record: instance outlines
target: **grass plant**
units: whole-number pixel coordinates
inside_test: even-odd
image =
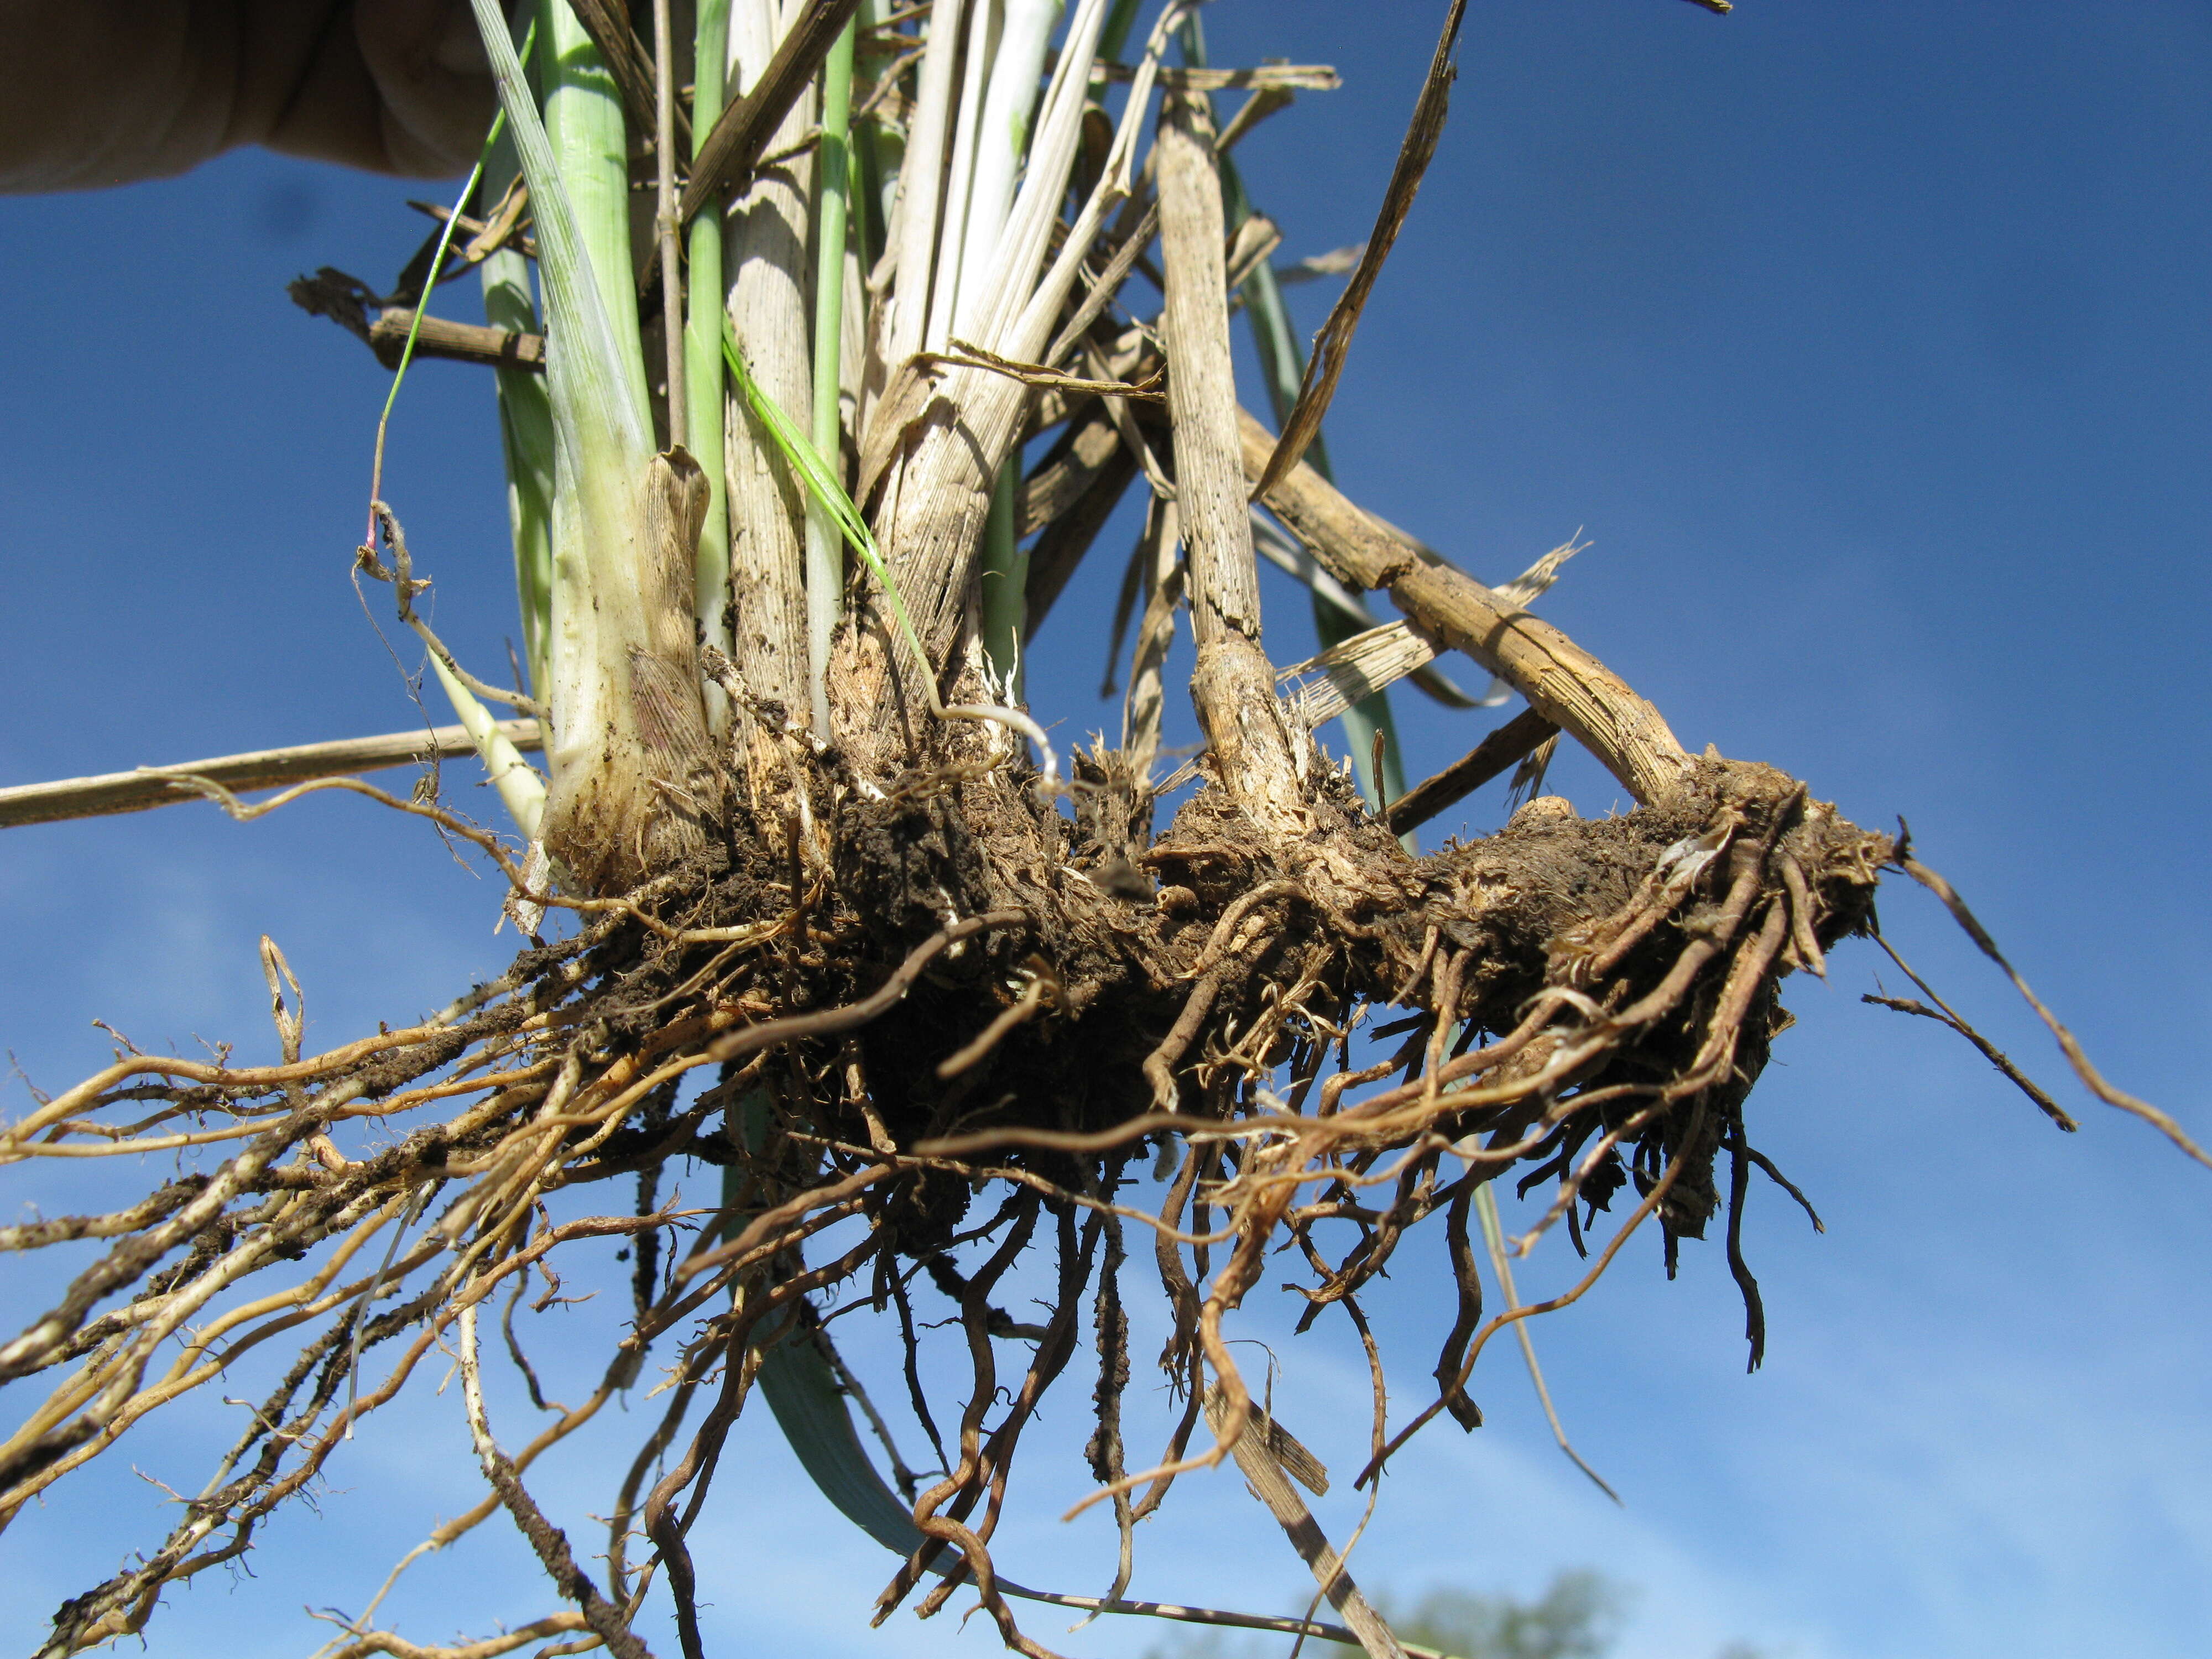
[[[0,1523],[266,1340],[297,1344],[163,1540],[65,1604],[43,1652],[57,1659],[141,1632],[167,1591],[241,1554],[276,1507],[329,1486],[354,1427],[451,1361],[486,1495],[407,1553],[327,1658],[491,1659],[515,1650],[707,1652],[702,1610],[734,1582],[693,1534],[755,1383],[823,1490],[893,1557],[874,1616],[972,1593],[1010,1648],[1048,1659],[1008,1599],[1306,1635],[1406,1659],[1305,1498],[1330,1481],[1250,1377],[1243,1304],[1271,1270],[1375,1372],[1362,1491],[1440,1417],[1474,1428],[1477,1364],[1495,1338],[1583,1297],[1639,1231],[1678,1251],[1720,1227],[1756,1358],[1764,1316],[1741,1231],[1754,1170],[1797,1193],[1753,1145],[1753,1091],[1783,1030],[1780,984],[1867,933],[1885,870],[1929,886],[1993,957],[1997,949],[1942,878],[1772,767],[1686,751],[1659,710],[1529,606],[1572,544],[1494,590],[1350,501],[1314,443],[1359,313],[1442,131],[1462,7],[1452,3],[1370,240],[1309,374],[1264,262],[1244,282],[1279,437],[1241,407],[1231,350],[1230,235],[1248,207],[1214,124],[1192,7],[1117,0],[949,0],[887,11],[852,0],[699,0],[688,155],[680,158],[675,8],[656,4],[649,111],[624,7],[543,0],[534,90],[497,0],[472,0],[512,149],[489,149],[493,181],[525,180],[541,313],[515,224],[482,261],[489,319],[451,349],[495,364],[529,689],[509,693],[466,672],[430,631],[398,521],[380,500],[361,568],[394,586],[529,851],[436,799],[324,777],[249,806],[227,782],[302,775],[295,752],[157,777],[251,818],[317,788],[346,789],[424,821],[500,873],[529,942],[507,971],[425,1017],[311,1054],[282,953],[264,949],[278,1059],[135,1050],[0,1130],[0,1167],[61,1158],[202,1160],[108,1212],[0,1229],[8,1249],[85,1244],[94,1261],[0,1350],[0,1382],[46,1389],[0,1449]],[[1253,536],[1256,495],[1315,588],[1401,618],[1324,666],[1345,696],[1454,649],[1513,686],[1528,708],[1429,786],[1358,785],[1275,688]],[[1139,1531],[1188,1473],[1233,1460],[1332,1607],[1301,1619],[1127,1600]],[[1060,760],[1024,698],[1027,635],[1137,480],[1151,498],[1124,591],[1139,622],[1123,738]],[[1114,1518],[1117,1559],[1104,1597],[1013,1585],[997,1571],[1018,1446],[1066,1371],[1090,1372],[1089,1496]],[[374,1622],[409,1565],[502,1516],[544,1566],[554,1606],[526,1625],[434,1648]],[[1419,856],[1403,838],[1430,812],[1557,740],[1581,744],[1636,805],[1600,819],[1535,800],[1496,833]],[[589,1365],[567,1351],[550,1396],[516,1332],[518,1304],[559,1266],[624,1298]],[[1371,1304],[1413,1241],[1435,1242],[1449,1289],[1424,1322],[1433,1391],[1386,1389]],[[884,1319],[938,1469],[917,1477],[830,1327]],[[1158,777],[1170,642],[1188,619],[1200,753]],[[1560,1231],[1589,1253],[1565,1291],[1523,1305],[1508,1264]],[[545,1409],[526,1442],[485,1372],[481,1323],[494,1297],[520,1389]],[[898,190],[873,247],[851,159],[895,128]],[[2170,1116],[2107,1084],[2039,1002],[2085,1086],[2212,1165]],[[543,1462],[587,1446],[598,1507],[551,1510]],[[1127,1303],[1158,1279],[1159,1386],[1139,1379]],[[547,783],[531,772],[486,703],[543,717]],[[1510,1237],[1492,1200],[1504,1181],[1545,1191]],[[641,348],[659,307],[669,395],[656,406]],[[1507,1305],[1485,1306],[1478,1230]],[[2062,1127],[2072,1120],[1984,1043]],[[653,214],[631,179],[651,151]]]

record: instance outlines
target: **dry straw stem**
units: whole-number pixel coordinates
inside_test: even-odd
[[[1176,556],[1181,537],[1179,505],[1176,501],[1154,499],[1148,503],[1146,525],[1132,559],[1139,568],[1147,599],[1139,628],[1124,705],[1121,749],[1131,777],[1148,781],[1158,756],[1165,711],[1165,663],[1173,641],[1176,613],[1183,596],[1185,565]]]
[[[1036,535],[1026,590],[1028,635],[1034,638],[1082,560],[1113,515],[1139,469],[1138,459],[1121,443],[1112,420],[1101,407],[1094,416],[1069,422],[1067,428],[1017,490],[1014,505],[1017,536]],[[1118,629],[1109,655],[1119,653]]]
[[[1527,698],[1531,708],[1585,745],[1641,803],[1660,799],[1683,778],[1689,758],[1658,711],[1553,625],[1536,618],[1455,568],[1431,560],[1417,544],[1381,526],[1302,462],[1286,469],[1264,495],[1267,504],[1334,576],[1354,591],[1384,589],[1408,620],[1506,680]],[[1242,416],[1243,462],[1249,477],[1262,481],[1280,447],[1248,412]]]
[[[1251,1489],[1285,1530],[1292,1545],[1370,1659],[1405,1659],[1405,1650],[1352,1579],[1343,1560],[1331,1546],[1254,1422],[1244,1426],[1237,1434],[1232,1454]],[[1229,1432],[1229,1405],[1218,1391],[1209,1393],[1205,1407],[1209,1425],[1225,1438]]]
[[[1266,64],[1254,67],[1234,69],[1163,66],[1158,72],[1158,83],[1163,89],[1177,94],[1198,94],[1221,90],[1246,89],[1268,94],[1299,90],[1330,91],[1340,88],[1342,78],[1333,66],[1320,64]],[[1135,79],[1135,70],[1130,66],[1115,62],[1093,65],[1092,80],[1098,82],[1129,82]]]
[[[1273,673],[1263,650],[1256,567],[1238,446],[1236,392],[1230,351],[1224,258],[1224,220],[1209,107],[1204,97],[1172,91],[1164,104],[1158,141],[1158,175],[1166,299],[1164,319],[1180,529],[1185,547],[1196,658],[1191,691],[1218,777],[1248,812],[1279,832],[1289,828],[1299,812],[1301,764],[1274,690]]]
[[[465,726],[447,726],[412,732],[257,751],[0,790],[0,828],[143,811],[207,798],[206,792],[185,779],[201,779],[238,793],[474,754],[474,744]],[[534,719],[498,721],[495,730],[518,750],[529,753],[539,748],[540,732]]]
[[[1276,671],[1277,683],[1295,687],[1289,695],[1307,727],[1319,729],[1352,707],[1434,660],[1437,645],[1401,621],[1374,627],[1337,641],[1313,659]]]
[[[1519,763],[1560,730],[1551,720],[1532,708],[1525,710],[1487,735],[1467,757],[1414,787],[1389,805],[1385,818],[1394,834],[1401,836],[1429,820]]]
[[[1301,458],[1319,428],[1336,388],[1358,319],[1407,215],[1443,131],[1456,67],[1452,57],[1463,18],[1465,0],[1453,0],[1376,219],[1354,271],[1314,343],[1297,399],[1273,453],[1260,474],[1253,495],[1262,499]]]
[[[414,309],[387,307],[369,326],[367,340],[382,364],[396,370],[411,331],[416,356],[544,372],[545,343],[543,336],[424,315],[419,320]]]

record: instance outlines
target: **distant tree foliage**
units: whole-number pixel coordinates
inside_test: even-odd
[[[1400,1641],[1459,1659],[1601,1659],[1611,1650],[1634,1595],[1633,1589],[1591,1569],[1560,1571],[1540,1596],[1525,1601],[1506,1594],[1483,1594],[1455,1588],[1434,1589],[1408,1607],[1382,1600],[1382,1608]],[[1255,1636],[1232,1638],[1219,1631],[1186,1633],[1149,1650],[1146,1659],[1255,1659],[1280,1653],[1286,1638]],[[1739,1640],[1723,1646],[1715,1659],[1766,1659],[1765,1650]],[[1336,1650],[1309,1644],[1304,1659],[1326,1659]]]
[[[1394,1632],[1403,1643],[1437,1650],[1455,1659],[1601,1659],[1611,1648],[1632,1594],[1628,1588],[1593,1570],[1561,1571],[1540,1596],[1527,1601],[1505,1594],[1480,1594],[1454,1588],[1434,1590],[1407,1607],[1378,1598]],[[1146,1659],[1257,1659],[1280,1655],[1290,1638],[1257,1636],[1234,1638],[1215,1630],[1182,1634],[1151,1650]],[[1308,1642],[1301,1659],[1325,1659],[1340,1650]]]
[[[1591,1570],[1560,1571],[1540,1596],[1530,1601],[1453,1589],[1432,1590],[1406,1612],[1391,1615],[1392,1626],[1402,1641],[1454,1656],[1454,1659],[1600,1659],[1612,1646],[1631,1595],[1626,1588]]]

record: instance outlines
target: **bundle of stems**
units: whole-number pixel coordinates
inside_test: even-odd
[[[1103,35],[1126,36],[1133,7],[1100,0],[950,0],[911,36],[868,8],[708,0],[690,44],[693,165],[701,163],[726,113],[756,125],[754,172],[679,236],[673,90],[677,46],[658,9],[656,131],[635,133],[586,8],[543,0],[534,82],[492,0],[477,0],[508,129],[488,156],[495,185],[528,192],[545,314],[544,386],[519,367],[501,370],[500,404],[527,661],[546,736],[547,793],[514,816],[572,888],[619,891],[699,847],[728,769],[759,750],[761,719],[866,747],[892,662],[871,662],[848,602],[885,602],[901,616],[907,669],[923,704],[1035,732],[1011,709],[1030,606],[1012,504],[1033,382],[996,366],[1060,355],[1093,329],[1114,289],[1094,288],[1081,325],[1046,352],[1108,216],[1131,198],[1134,150],[1175,9],[1156,27],[1109,151],[1071,224],[1060,222]],[[510,246],[483,261],[488,320],[520,335],[536,324],[522,259]],[[657,158],[653,242],[634,234],[629,153],[643,139]],[[490,730],[483,687],[433,643],[441,678],[470,729]],[[858,34],[866,27],[877,78],[859,131],[851,113]],[[908,441],[915,399],[949,402],[962,421]],[[647,374],[640,293],[667,346],[658,386]],[[861,594],[845,556],[849,544],[866,556],[876,591]],[[938,682],[965,674],[984,693],[946,704]],[[819,78],[792,77],[790,59],[811,46]],[[853,214],[856,177],[878,186]],[[634,277],[657,257],[659,283]],[[833,711],[833,677],[851,696]]]

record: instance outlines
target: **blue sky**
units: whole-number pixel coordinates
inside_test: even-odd
[[[2117,1081],[2212,1133],[2196,1050],[2207,1022],[2207,438],[2212,428],[2212,14],[2196,5],[1746,1],[1726,20],[1673,0],[1471,7],[1450,128],[1360,332],[1328,430],[1339,480],[1359,501],[1496,580],[1580,528],[1591,541],[1543,609],[1663,708],[1685,742],[1785,766],[1869,825],[1900,815]],[[1770,1311],[1769,1363],[1745,1377],[1740,1312],[1718,1245],[1687,1245],[1676,1283],[1638,1240],[1598,1291],[1537,1333],[1577,1443],[1628,1499],[1617,1511],[1556,1455],[1510,1349],[1492,1349],[1475,1382],[1491,1426],[1432,1429],[1402,1461],[1355,1561],[1381,1587],[1537,1589],[1558,1567],[1594,1565],[1636,1589],[1624,1656],[1707,1656],[1732,1638],[1808,1658],[2201,1653],[2212,1620],[2212,1176],[2063,1084],[2051,1045],[1925,896],[1897,886],[1882,901],[1898,947],[2085,1120],[2065,1138],[1948,1034],[1858,1004],[1879,977],[1869,946],[1838,951],[1832,984],[1788,988],[1798,1018],[1753,1101],[1752,1133],[1821,1207],[1824,1238],[1771,1188],[1756,1194],[1747,1237]],[[419,234],[401,198],[444,193],[241,154],[176,183],[0,205],[0,523],[10,583],[0,618],[0,783],[406,726],[400,677],[348,583],[384,376],[355,343],[289,307],[283,282],[325,262],[386,279]],[[255,938],[274,934],[307,987],[313,1034],[331,1042],[428,1006],[503,960],[492,891],[422,831],[328,796],[245,828],[198,806],[0,836],[0,1042],[47,1088],[106,1058],[98,1016],[143,1043],[268,1042]],[[1345,89],[1304,97],[1239,151],[1250,191],[1299,256],[1358,240],[1372,215],[1443,7],[1224,0],[1207,15],[1215,62],[1334,62]],[[251,1580],[178,1595],[150,1633],[157,1655],[312,1647],[302,1602],[356,1607],[432,1519],[473,1500],[458,1401],[429,1391],[340,1462],[319,1510],[274,1527]],[[765,1420],[747,1424],[707,1553],[728,1567],[722,1651],[990,1653],[986,1625],[864,1626],[889,1562],[806,1489]],[[462,367],[428,365],[404,394],[387,476],[456,648],[496,665],[512,617],[489,382]],[[58,1492],[7,1535],[0,1625],[14,1644],[162,1524],[159,1492],[122,1469]],[[1271,1609],[1298,1600],[1302,1571],[1229,1475],[1188,1482],[1140,1545],[1139,1594]],[[1053,1518],[1080,1489],[1082,1413],[1072,1396],[1042,1425],[1008,1569],[1028,1582],[1095,1590],[1111,1570],[1099,1530]],[[1297,1340],[1262,1290],[1244,1328],[1279,1341],[1282,1416],[1335,1468],[1360,1461],[1367,1379],[1343,1329]],[[393,1602],[421,1639],[550,1607],[514,1545],[487,1527]],[[1097,723],[1095,618],[1119,569],[1112,542],[1047,627],[1034,697],[1070,731]],[[1376,1297],[1401,1413],[1419,1407],[1443,1292],[1425,1259]],[[61,1213],[158,1170],[14,1171],[4,1204]],[[130,1446],[146,1476],[195,1486],[219,1409]],[[1405,703],[1411,774],[1458,756],[1484,726]],[[1033,1620],[1062,1652],[1136,1656],[1157,1632]],[[604,1499],[604,1473],[580,1462],[545,1487],[574,1522]],[[1553,781],[1592,815],[1620,804],[1608,778],[1570,757]],[[1305,654],[1302,603],[1271,587],[1274,655]],[[1560,1240],[1523,1271],[1531,1292],[1572,1277]],[[1495,825],[1494,789],[1431,833]],[[18,1263],[4,1301],[27,1313],[42,1286]],[[1359,1519],[1341,1488],[1319,1510],[1339,1537]],[[849,1323],[856,1363],[887,1353]],[[1295,291],[1308,327],[1328,295]]]

